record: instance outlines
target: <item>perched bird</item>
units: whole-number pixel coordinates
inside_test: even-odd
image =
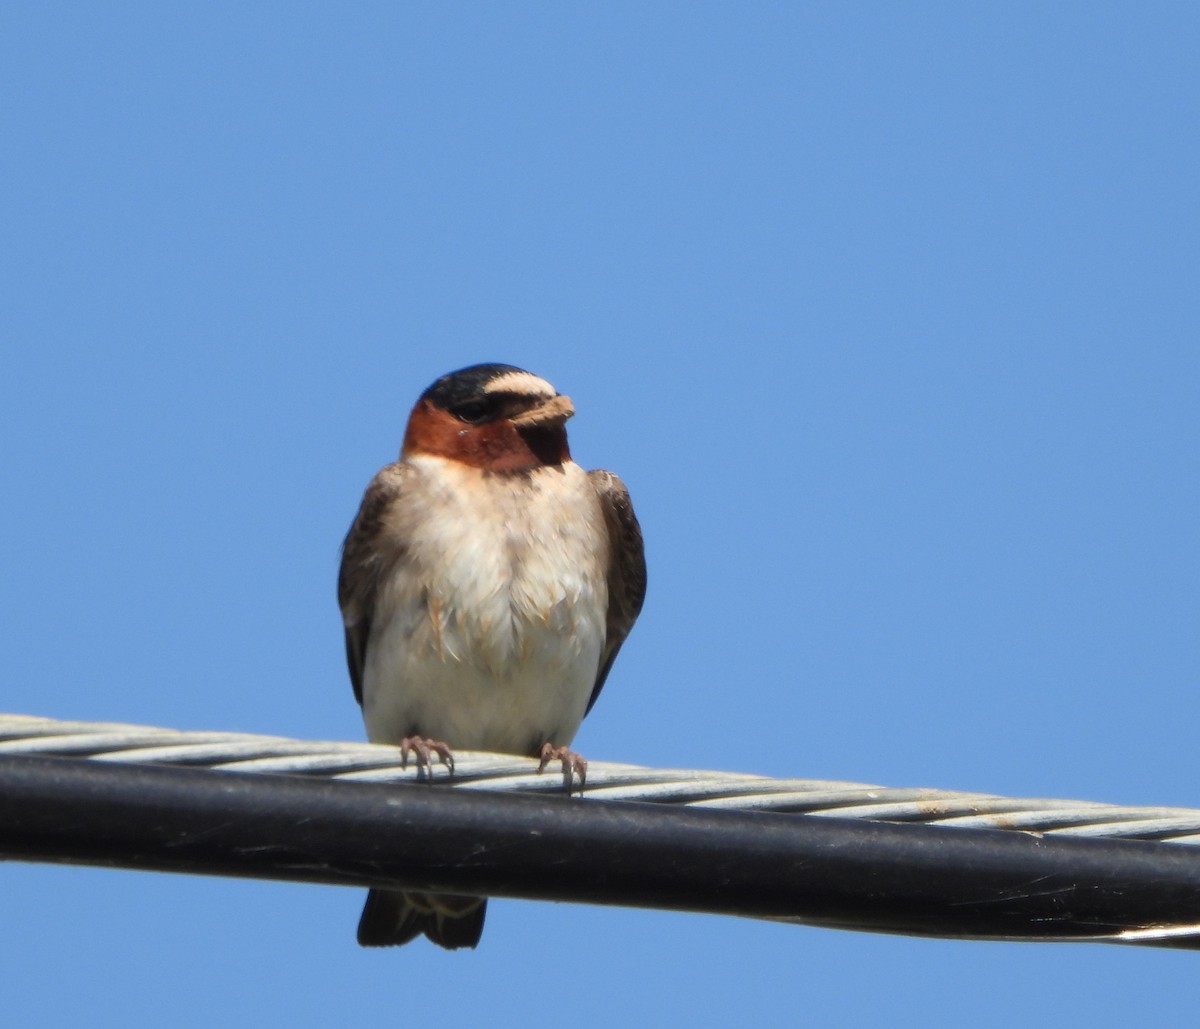
[[[564,422],[575,413],[571,401],[538,376],[505,364],[480,364],[441,377],[421,395],[410,415],[399,461],[383,468],[371,481],[344,544],[338,586],[350,675],[371,742],[399,745],[405,760],[411,751],[429,776],[436,758],[453,770],[452,748],[491,750],[560,762],[568,790],[575,775],[583,785],[587,763],[567,747],[596,698],[642,606],[646,579],[641,532],[623,482],[609,471],[584,471],[570,458]],[[422,933],[447,950],[478,945],[487,902],[480,898],[371,890],[359,925],[358,942],[366,947],[404,944]]]

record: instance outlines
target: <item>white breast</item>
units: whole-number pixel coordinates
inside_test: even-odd
[[[452,747],[530,753],[546,741],[567,745],[578,728],[595,682],[606,632],[608,538],[597,498],[583,470],[573,463],[516,475],[489,475],[437,457],[414,457],[421,481],[404,497],[389,528],[405,545],[405,558],[382,588],[372,625],[363,682],[364,718],[371,741],[392,742],[414,732],[448,741]]]

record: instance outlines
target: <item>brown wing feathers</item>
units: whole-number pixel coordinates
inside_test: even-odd
[[[391,548],[379,547],[379,538],[384,531],[387,516],[411,474],[411,467],[399,462],[385,467],[373,479],[367,489],[357,515],[344,542],[338,582],[338,598],[344,620],[347,661],[355,698],[362,704],[363,677],[369,636],[379,584],[404,552],[401,543]]]
[[[587,712],[595,704],[617,654],[641,610],[646,590],[646,571],[642,533],[633,511],[628,491],[620,478],[612,472],[595,470],[588,473],[599,498],[610,540],[610,560],[608,574],[609,597],[606,638],[596,682],[587,706]]]

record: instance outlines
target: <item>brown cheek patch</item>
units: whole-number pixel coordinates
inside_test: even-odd
[[[422,453],[445,457],[473,467],[497,471],[512,471],[559,463],[569,459],[565,430],[561,427],[532,428],[520,431],[506,419],[477,426],[467,424],[424,399],[413,410],[404,439],[403,455]]]

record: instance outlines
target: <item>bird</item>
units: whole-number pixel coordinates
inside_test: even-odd
[[[420,395],[409,416],[398,461],[385,466],[371,479],[343,545],[338,587],[350,679],[371,742],[400,746],[403,763],[411,752],[428,780],[439,762],[453,775],[453,749],[476,749],[537,758],[539,770],[560,761],[568,794],[575,778],[584,788],[587,762],[569,747],[582,720],[592,708],[643,605],[647,580],[642,533],[623,480],[608,470],[585,471],[571,459],[564,422],[575,414],[574,403],[543,378],[511,365],[485,362],[442,375]],[[401,945],[423,935],[446,950],[477,947],[484,926],[486,898],[371,889],[358,928],[358,944],[368,947]]]

